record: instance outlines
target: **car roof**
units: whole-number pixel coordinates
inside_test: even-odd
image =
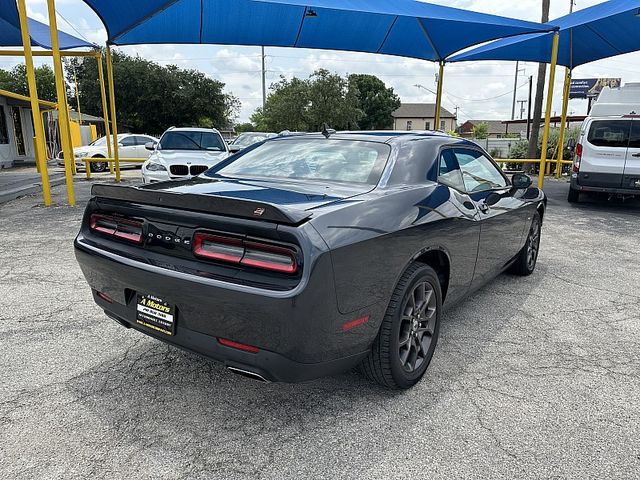
[[[462,143],[474,144],[459,137],[455,137],[443,132],[435,131],[411,131],[376,130],[372,131],[342,131],[331,133],[329,138],[343,140],[354,140],[393,144],[396,143],[403,143],[412,140],[422,139],[447,140],[456,141]],[[283,141],[302,138],[317,139],[325,138],[322,133],[293,133],[288,135],[284,135],[274,138],[268,140],[270,141]]]
[[[213,128],[191,127],[172,127],[168,129],[167,128],[166,132],[171,131],[192,131],[207,132],[211,133],[211,132],[220,134],[220,133],[217,129]]]

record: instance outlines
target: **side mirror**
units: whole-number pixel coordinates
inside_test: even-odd
[[[532,181],[530,177],[525,174],[517,173],[512,176],[512,185],[514,189],[527,189],[532,185]]]
[[[151,141],[146,143],[145,144],[145,149],[148,150],[152,151],[155,150],[156,144],[156,142]]]
[[[235,153],[239,152],[242,148],[240,145],[229,145],[228,148],[230,153]]]

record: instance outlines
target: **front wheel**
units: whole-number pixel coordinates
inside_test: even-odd
[[[106,161],[102,162],[96,162],[98,161],[94,162],[90,162],[90,167],[91,171],[97,173],[104,172],[108,167],[108,165]],[[92,157],[95,158],[105,158],[103,157]]]
[[[509,271],[514,274],[523,276],[527,276],[532,274],[536,267],[539,250],[541,231],[541,219],[540,215],[537,211],[533,217],[531,225],[526,242],[513,265],[510,267]]]
[[[379,332],[368,355],[361,364],[361,369],[368,378],[386,387],[397,389],[406,389],[412,387],[422,378],[432,358],[438,339],[442,305],[442,293],[437,273],[427,265],[415,263],[408,268],[399,281],[393,293]]]

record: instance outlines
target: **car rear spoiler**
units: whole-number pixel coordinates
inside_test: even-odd
[[[186,210],[266,221],[290,225],[299,225],[311,217],[310,213],[296,209],[286,208],[263,202],[220,196],[201,194],[186,194],[128,186],[100,184],[92,185],[91,193],[94,197],[119,200],[128,202]]]

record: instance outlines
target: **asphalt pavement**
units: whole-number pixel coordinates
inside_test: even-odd
[[[640,478],[640,254],[640,203],[593,199],[577,206],[566,204],[567,183],[548,181],[549,208],[545,218],[538,270],[526,279],[505,274],[444,315],[440,341],[428,373],[414,389],[404,392],[388,392],[353,372],[302,384],[264,384],[231,374],[217,364],[123,328],[107,318],[92,301],[90,291],[74,259],[72,243],[92,182],[77,180],[78,208],[64,207],[64,186],[54,187],[56,207],[45,209],[36,195],[0,205],[0,478],[15,479],[263,479]],[[126,174],[129,183],[140,173],[136,171]]]

